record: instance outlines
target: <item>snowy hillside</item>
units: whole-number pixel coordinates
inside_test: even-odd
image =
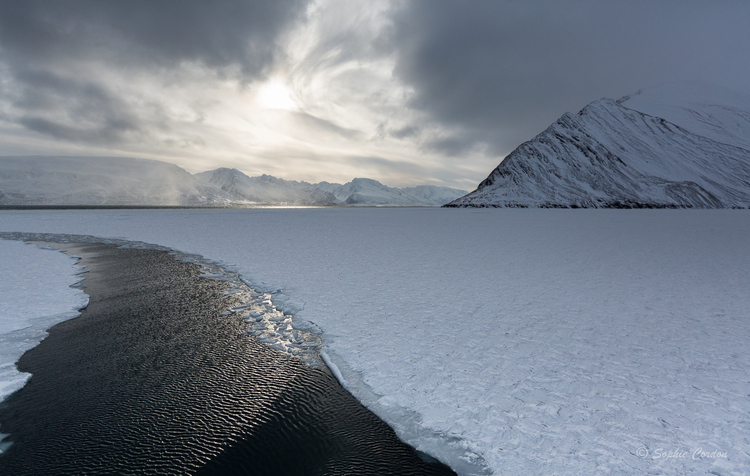
[[[602,99],[591,103],[576,115],[567,113],[545,131],[516,149],[471,193],[446,205],[453,207],[477,206],[522,207],[675,207],[715,208],[750,207],[750,99],[730,92],[693,85],[669,85],[640,92],[617,101]]]
[[[662,118],[691,132],[723,143],[750,150],[750,97],[745,96],[717,86],[688,82],[669,84],[645,89],[616,101],[621,105],[649,115]]]
[[[0,205],[126,205],[130,206],[149,205],[177,206],[200,205],[223,205],[228,200],[218,188],[204,186],[190,174],[176,165],[153,160],[125,158],[77,157],[0,157]]]

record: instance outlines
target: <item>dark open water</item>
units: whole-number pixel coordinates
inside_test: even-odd
[[[83,283],[91,301],[80,317],[55,325],[41,344],[26,353],[18,363],[19,370],[33,374],[28,384],[3,402],[0,412],[0,432],[9,433],[14,444],[0,459],[0,475],[133,474],[270,475],[455,474],[443,464],[425,462],[414,449],[399,441],[391,429],[354,399],[328,373],[307,367],[245,336],[242,320],[218,314],[236,303],[233,297],[220,294],[227,286],[222,282],[201,278],[198,265],[179,262],[165,251],[118,248],[112,245],[86,244],[73,247],[72,253],[85,257],[83,263],[90,272]]]

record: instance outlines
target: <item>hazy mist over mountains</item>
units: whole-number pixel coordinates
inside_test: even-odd
[[[1,157],[0,162],[0,205],[5,206],[440,206],[463,195],[466,191],[429,185],[398,189],[386,186],[374,180],[357,178],[344,185],[325,182],[317,184],[285,180],[266,175],[250,177],[235,169],[222,168],[193,175],[175,165],[149,159],[91,157]]]

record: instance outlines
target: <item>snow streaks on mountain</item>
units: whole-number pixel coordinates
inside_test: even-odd
[[[750,98],[704,85],[678,84],[644,90],[616,101],[604,98],[593,102],[575,115],[566,113],[546,130],[508,155],[475,191],[446,205],[452,207],[526,207],[657,208],[750,208]]]
[[[465,194],[465,191],[429,185],[406,188],[392,188],[370,179],[356,179],[343,185],[324,182],[317,184],[285,180],[266,175],[250,177],[235,169],[222,168],[193,175],[175,165],[153,160],[126,158],[86,157],[0,157],[0,206],[298,206],[440,206]]]

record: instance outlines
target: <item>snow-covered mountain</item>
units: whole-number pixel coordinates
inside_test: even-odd
[[[258,177],[250,177],[235,169],[222,168],[194,175],[203,183],[215,185],[235,199],[261,204],[285,205],[360,206],[440,206],[464,195],[465,191],[444,187],[428,185],[406,188],[395,188],[386,186],[375,180],[364,178],[356,178],[345,184],[322,182],[315,184],[285,180],[266,175]]]
[[[465,191],[435,186],[421,186],[401,189],[388,187],[372,179],[356,179],[344,185],[323,182],[319,184],[284,180],[267,175],[250,177],[235,169],[222,168],[193,175],[173,164],[152,160],[125,158],[84,157],[0,157],[0,206],[276,206],[440,206],[465,194]]]
[[[750,97],[742,95],[718,86],[694,82],[668,84],[645,89],[620,99],[618,103],[628,108],[653,116],[662,118],[695,134],[723,143],[750,150]]]
[[[400,189],[386,186],[375,180],[363,178],[356,178],[344,185],[322,182],[315,185],[317,187],[330,193],[343,205],[364,206],[439,206],[464,195],[465,191],[444,187],[425,185]]]
[[[217,187],[237,201],[245,201],[260,205],[293,205],[324,206],[339,205],[338,201],[333,195],[306,182],[288,181],[268,175],[264,175],[257,177],[249,177],[236,169],[220,168],[215,170],[195,174],[196,178],[203,183]]]
[[[750,207],[750,98],[722,89],[695,84],[677,84],[644,90],[616,101],[606,98],[593,102],[575,115],[567,113],[538,136],[515,149],[473,192],[446,205],[452,207],[682,207],[708,208]]]
[[[86,157],[0,157],[0,205],[90,205],[95,206],[110,205],[143,206],[148,205],[165,206],[224,205],[230,201],[228,196],[215,187],[202,185],[195,177],[176,165],[153,160],[128,158]]]

